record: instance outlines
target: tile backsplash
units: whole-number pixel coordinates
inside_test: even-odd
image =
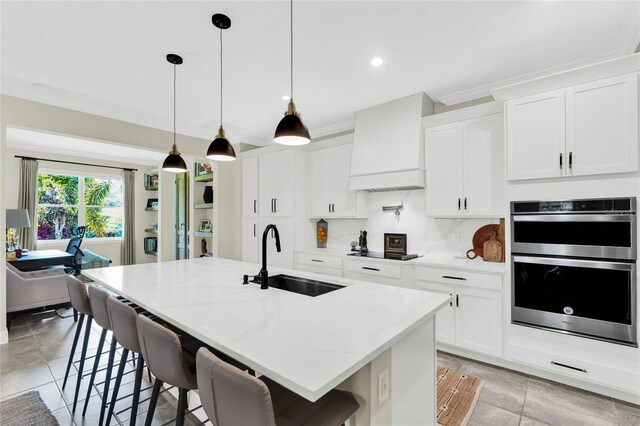
[[[366,229],[368,233],[368,248],[373,251],[384,251],[384,233],[407,233],[408,253],[428,254],[436,256],[465,256],[466,251],[472,247],[472,236],[478,228],[488,223],[499,223],[499,219],[434,219],[426,216],[426,198],[423,190],[383,192],[369,194],[368,205],[368,219],[325,219],[329,224],[327,250],[350,250],[350,241],[357,241],[360,231]],[[309,242],[306,248],[315,248],[315,220],[309,220],[309,231],[304,240]],[[382,206],[397,205],[401,203],[405,206],[398,217],[392,212],[382,212]],[[458,238],[456,243],[456,233]]]

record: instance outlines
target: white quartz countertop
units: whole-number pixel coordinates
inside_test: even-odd
[[[506,268],[505,263],[486,262],[481,258],[477,258],[473,260],[468,259],[462,256],[446,255],[428,255],[407,261],[402,261],[391,259],[384,259],[354,256],[348,256],[349,250],[336,250],[335,248],[327,249],[317,249],[312,248],[296,250],[296,253],[300,253],[338,257],[349,260],[358,260],[376,262],[382,262],[403,265],[432,266],[458,269],[499,274],[506,273]]]
[[[213,347],[245,364],[311,401],[316,400],[350,376],[392,345],[419,324],[432,316],[450,300],[448,295],[381,285],[297,271],[274,268],[269,269],[270,275],[285,273],[345,285],[345,288],[316,297],[311,297],[277,289],[261,290],[258,284],[242,285],[242,276],[257,274],[260,265],[216,258],[201,258],[187,260],[102,268],[83,271],[85,275],[127,298]]]

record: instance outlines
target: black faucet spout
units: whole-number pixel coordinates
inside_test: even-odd
[[[259,273],[260,275],[261,289],[268,289],[268,281],[267,258],[267,240],[270,229],[272,232],[272,236],[275,237],[275,243],[277,252],[281,252],[280,238],[278,230],[275,224],[268,224],[263,232],[262,241],[262,267]]]

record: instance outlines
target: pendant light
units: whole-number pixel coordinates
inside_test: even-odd
[[[214,14],[212,17],[212,22],[214,26],[220,29],[220,125],[217,136],[211,143],[207,151],[207,158],[218,161],[232,161],[236,159],[235,151],[232,145],[226,138],[222,123],[223,93],[223,46],[222,33],[224,29],[230,28],[231,24],[230,18],[223,14]]]
[[[183,173],[187,171],[187,167],[178,150],[177,151],[176,138],[176,66],[182,64],[183,60],[179,55],[173,54],[168,54],[166,58],[169,63],[173,64],[173,145],[169,154],[163,163],[162,168],[163,171],[178,173]]]
[[[277,126],[274,136],[274,142],[284,145],[301,145],[308,144],[310,140],[309,132],[296,110],[293,97],[293,0],[290,0],[290,95],[288,109],[284,116]]]

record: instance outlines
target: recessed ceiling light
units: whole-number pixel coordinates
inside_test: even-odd
[[[286,95],[283,95],[281,98],[281,99],[286,101],[290,100],[290,97]]]
[[[382,58],[378,57],[374,57],[371,62],[371,65],[375,67],[378,67],[382,65],[383,63],[383,62]]]

